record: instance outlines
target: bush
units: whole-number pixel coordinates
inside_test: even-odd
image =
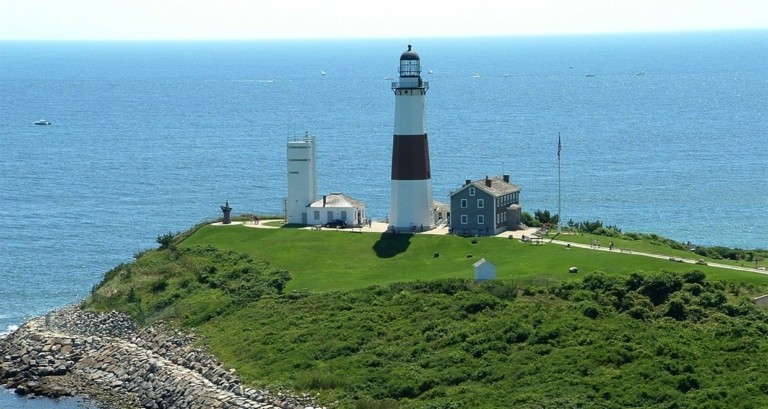
[[[168,249],[171,245],[173,243],[174,239],[178,233],[175,233],[169,232],[164,234],[160,235],[156,238],[156,242],[160,245],[159,249],[162,250]]]
[[[156,294],[165,291],[168,286],[168,282],[167,279],[161,279],[156,281],[151,285],[150,290],[152,293]]]
[[[541,225],[539,221],[534,218],[530,213],[523,211],[521,216],[521,220],[524,225],[531,227],[538,227]]]
[[[599,318],[602,314],[601,310],[600,305],[593,301],[584,301],[579,304],[579,308],[584,316],[594,319]]]
[[[518,289],[517,286],[509,282],[498,280],[488,280],[490,281],[483,282],[478,285],[478,289],[505,301],[512,301],[516,298]]]
[[[287,284],[292,278],[291,274],[287,271],[283,270],[277,270],[270,273],[268,279],[268,285],[273,288],[278,294],[282,294]]]
[[[682,278],[678,273],[664,272],[653,274],[646,276],[642,287],[638,289],[639,292],[647,296],[654,305],[659,305],[666,301],[671,294],[681,289],[683,281]]]
[[[500,302],[498,298],[488,295],[478,294],[480,295],[473,295],[469,299],[465,300],[462,304],[462,310],[470,314],[475,314],[483,311],[487,309],[492,310],[499,306]]]

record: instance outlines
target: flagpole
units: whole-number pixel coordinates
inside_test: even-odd
[[[560,162],[562,146],[561,145],[561,141],[560,132],[558,132],[558,145],[557,149],[558,163],[558,235],[562,232],[561,199],[561,177],[560,179],[561,171],[561,166]]]

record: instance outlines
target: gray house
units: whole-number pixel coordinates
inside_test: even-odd
[[[466,236],[483,235],[496,235],[508,230],[517,230],[521,224],[522,211],[519,202],[520,188],[510,183],[508,174],[501,177],[495,176],[474,181],[466,180],[463,186],[450,194],[450,228],[453,233]]]

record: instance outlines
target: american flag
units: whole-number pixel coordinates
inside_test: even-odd
[[[558,133],[558,139],[557,152],[558,160],[560,160],[561,152],[562,148],[560,136],[560,133]]]

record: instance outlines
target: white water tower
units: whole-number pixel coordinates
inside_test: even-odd
[[[297,137],[289,138],[287,145],[287,168],[288,172],[287,185],[287,197],[285,202],[286,222],[292,224],[307,224],[309,205],[315,201],[317,188],[315,137],[307,132],[303,137]]]

